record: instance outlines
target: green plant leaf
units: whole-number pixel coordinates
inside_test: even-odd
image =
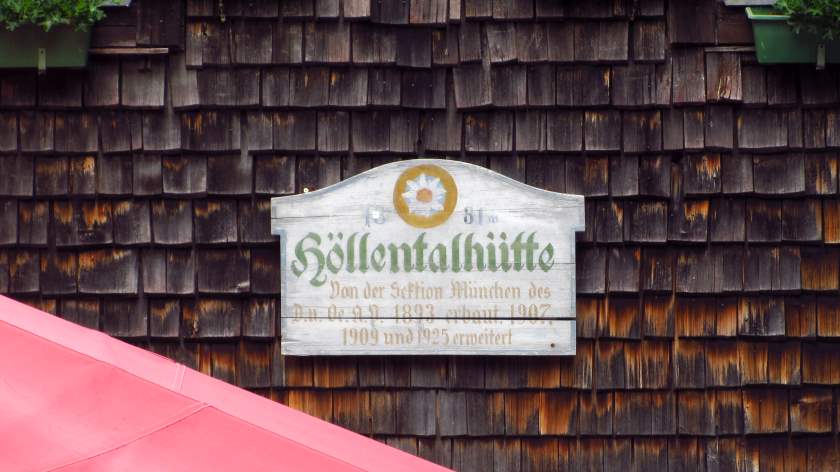
[[[803,30],[817,35],[823,38],[831,40],[840,36],[840,1],[836,0],[778,0],[775,5],[778,10],[791,17],[789,23],[797,34]]]
[[[69,25],[78,30],[87,30],[95,23],[105,17],[102,7],[107,0],[0,0],[0,24],[11,30],[25,24],[32,24],[37,25],[48,31],[56,25]]]

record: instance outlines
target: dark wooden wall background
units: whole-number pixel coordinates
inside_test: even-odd
[[[199,370],[453,468],[472,471],[585,470],[837,470],[840,381],[840,214],[836,151],[840,146],[840,69],[816,71],[813,66],[762,67],[746,49],[753,40],[742,9],[727,9],[713,0],[279,0],[137,0],[130,10],[113,13],[95,32],[96,47],[171,47],[170,54],[96,55],[86,71],[0,71],[0,292],[183,362]],[[542,188],[586,195],[587,224],[578,246],[578,355],[573,358],[282,358],[277,345],[278,245],[269,232],[269,197],[320,188],[379,164],[420,155],[468,160]]]

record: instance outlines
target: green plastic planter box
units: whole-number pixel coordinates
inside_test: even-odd
[[[765,64],[782,63],[811,63],[816,64],[820,62],[819,51],[822,46],[825,52],[825,62],[835,63],[840,62],[840,40],[826,40],[809,32],[801,31],[798,35],[788,23],[789,16],[782,14],[770,7],[747,7],[746,12],[752,24],[758,61]]]
[[[60,25],[54,27],[48,32],[43,30],[40,26],[29,24],[17,28],[13,31],[9,31],[0,25],[0,68],[79,68],[86,67],[91,35],[90,31],[76,31],[72,26]]]

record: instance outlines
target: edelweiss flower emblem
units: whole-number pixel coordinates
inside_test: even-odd
[[[445,201],[446,192],[439,178],[427,176],[426,174],[420,174],[417,178],[406,182],[408,190],[402,194],[408,207],[410,213],[426,217],[430,217],[444,209],[443,205]]]
[[[457,199],[457,189],[453,178],[447,171],[437,165],[418,165],[405,170],[398,179],[394,189],[394,206],[401,218],[410,225],[421,228],[429,228],[440,225],[447,220],[454,210]]]

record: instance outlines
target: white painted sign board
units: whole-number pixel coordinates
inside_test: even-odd
[[[288,355],[573,355],[575,351],[575,232],[584,230],[584,197],[540,190],[474,165],[454,161],[421,159],[386,164],[319,191],[271,199],[271,229],[281,239],[281,351]]]

